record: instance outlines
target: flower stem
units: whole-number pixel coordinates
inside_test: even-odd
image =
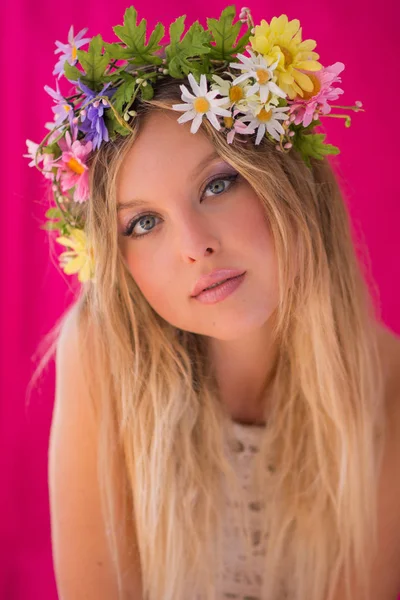
[[[365,112],[365,109],[355,106],[347,106],[335,105],[331,104],[330,106],[334,108],[346,109],[353,110],[356,112],[360,111]]]
[[[325,116],[323,117],[337,118],[341,118],[345,119],[345,125],[346,127],[350,127],[351,123],[351,117],[347,115],[331,114],[327,114],[322,116]]]

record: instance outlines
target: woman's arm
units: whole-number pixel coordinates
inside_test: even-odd
[[[56,397],[50,435],[49,454],[49,486],[53,561],[58,592],[60,600],[118,600],[117,579],[110,556],[101,510],[97,470],[96,437],[95,421],[91,412],[89,398],[79,358],[77,315],[72,312],[63,326],[56,353]],[[130,572],[137,573],[122,597],[137,600],[141,598],[139,572],[135,565],[130,565]]]
[[[371,567],[371,587],[369,591],[371,600],[397,600],[400,596],[400,337],[387,329],[383,334],[382,345],[382,351],[385,363],[388,371],[386,387],[387,441],[384,455],[378,495],[378,548],[375,559]],[[332,600],[341,600],[345,598],[343,581],[340,581]],[[360,589],[354,583],[351,587],[352,593],[352,600],[365,600]]]

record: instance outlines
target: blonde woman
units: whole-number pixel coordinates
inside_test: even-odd
[[[93,195],[87,207],[89,236],[93,239],[99,270],[98,282],[85,289],[63,324],[57,350],[57,389],[50,450],[50,488],[55,566],[61,599],[117,599],[117,567],[123,598],[141,599],[143,578],[150,599],[194,598],[196,575],[201,585],[211,581],[206,571],[222,558],[220,598],[229,593],[268,599],[275,586],[275,571],[292,555],[293,563],[283,578],[292,578],[299,598],[343,599],[345,578],[341,577],[338,592],[324,586],[353,560],[361,575],[371,574],[368,590],[372,599],[394,600],[400,588],[400,436],[399,339],[375,319],[351,241],[348,216],[329,163],[315,164],[311,172],[293,156],[282,156],[265,146],[228,147],[210,126],[195,136],[166,109],[146,106],[135,122],[135,134],[99,151],[92,166]],[[264,535],[247,556],[235,538],[233,484],[221,487],[229,471],[222,435],[230,423],[237,441],[234,472],[245,493],[244,506],[250,519],[254,516],[253,543],[260,529]],[[201,278],[226,269],[243,275],[195,298],[192,293]],[[169,105],[179,99],[176,81],[160,90],[158,101]],[[265,479],[257,494],[247,487],[250,471],[258,465]],[[371,567],[363,567],[362,556],[373,548]],[[261,574],[266,573],[267,591],[257,593]],[[355,582],[349,598],[364,599]],[[250,508],[265,499],[265,514]],[[377,547],[370,540],[377,519]],[[101,495],[110,520],[102,518]],[[383,438],[383,419],[389,423],[388,435]],[[351,569],[348,582],[353,585],[355,571]],[[268,553],[256,552],[268,543]],[[224,553],[215,552],[221,542]]]
[[[61,600],[176,600],[241,598],[265,600],[396,600],[400,587],[400,340],[377,317],[366,277],[352,243],[350,223],[337,178],[326,157],[307,166],[296,151],[280,152],[267,138],[258,144],[227,139],[206,117],[195,136],[189,122],[178,122],[173,108],[181,101],[182,80],[166,76],[151,99],[137,98],[127,134],[98,147],[88,167],[90,201],[79,204],[95,262],[95,277],[84,283],[79,296],[62,321],[56,355],[56,395],[49,450],[49,476],[53,555],[58,590]]]

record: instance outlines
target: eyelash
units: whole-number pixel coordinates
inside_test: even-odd
[[[133,218],[128,224],[123,234],[124,236],[131,237],[135,239],[144,237],[150,233],[154,230],[154,228],[143,234],[133,234],[133,231],[136,225],[143,217],[149,216],[158,217],[153,213],[143,213]],[[209,186],[218,181],[228,181],[232,184],[228,186],[228,190],[231,189],[236,182],[239,173],[226,175],[222,174],[217,177],[213,178],[206,183],[203,189],[201,196],[203,198],[205,192]],[[225,190],[219,194],[215,194],[215,196],[219,196],[225,193],[227,190]]]

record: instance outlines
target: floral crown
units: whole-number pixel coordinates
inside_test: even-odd
[[[60,54],[52,74],[57,76],[56,89],[44,86],[53,99],[54,121],[45,125],[49,132],[39,145],[27,139],[29,166],[36,166],[51,183],[55,205],[46,211],[47,220],[41,228],[58,231],[61,235],[55,240],[68,249],[59,256],[60,264],[66,274],[76,273],[81,283],[94,277],[94,255],[85,236],[83,211],[79,209],[81,204],[89,201],[88,159],[101,145],[118,136],[130,135],[132,122],[136,116],[135,99],[151,100],[157,81],[168,76],[180,80],[187,78],[190,88],[180,85],[182,104],[174,104],[172,108],[181,113],[178,123],[191,122],[190,132],[196,133],[205,117],[217,129],[226,133],[228,144],[251,137],[257,146],[265,137],[276,145],[276,150],[285,153],[295,148],[310,168],[312,158],[321,160],[326,155],[340,153],[338,148],[324,142],[326,135],[313,132],[315,127],[321,125],[320,116],[344,118],[346,127],[350,126],[351,118],[346,114],[331,114],[331,107],[356,111],[363,110],[359,101],[353,106],[340,106],[329,104],[344,92],[333,84],[340,83],[344,64],[340,62],[323,68],[315,51],[315,40],[302,40],[302,30],[297,19],[289,20],[285,14],[255,26],[249,8],[243,7],[235,23],[236,7],[230,6],[222,11],[219,19],[207,18],[207,30],[196,20],[184,34],[186,15],[176,19],[169,27],[169,43],[162,45],[164,26],[158,22],[150,36],[146,35],[146,20],[137,21],[137,11],[131,6],[125,11],[124,24],[112,28],[120,41],[107,44],[100,35],[85,39],[86,28],[75,35],[71,25],[66,45],[57,40],[55,54]],[[67,96],[61,93],[58,82],[62,76],[74,86]],[[243,24],[247,30],[240,36]],[[88,50],[80,49],[88,43]]]

